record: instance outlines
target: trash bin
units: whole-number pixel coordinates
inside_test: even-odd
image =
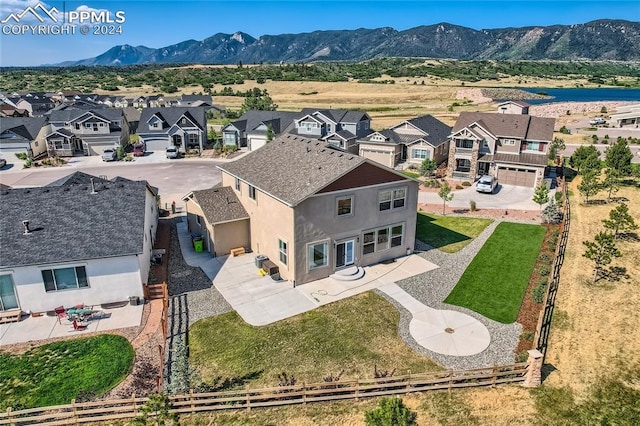
[[[196,240],[193,241],[194,249],[197,253],[203,252],[203,241],[201,237],[200,239]]]
[[[266,260],[268,260],[268,257],[263,255],[259,255],[255,257],[255,265],[258,269],[262,269],[263,263]]]
[[[137,296],[130,296],[129,298],[129,302],[131,306],[137,306],[139,303],[139,297]]]

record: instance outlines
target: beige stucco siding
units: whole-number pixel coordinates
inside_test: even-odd
[[[293,209],[285,204],[256,189],[256,201],[249,198],[249,188],[247,182],[241,182],[241,189],[237,196],[249,215],[251,248],[253,252],[267,256],[272,261],[279,266],[281,278],[293,281],[295,276],[295,266],[293,260],[295,256],[294,239],[294,216]],[[288,265],[280,263],[278,245],[279,238],[288,244]],[[222,185],[235,188],[235,178],[222,171]]]
[[[237,221],[229,222],[213,225],[213,230],[214,248],[216,256],[219,256],[229,254],[231,249],[242,247],[248,248],[250,245],[250,223],[248,219],[245,219]]]
[[[204,218],[204,214],[200,206],[192,199],[186,200],[187,220],[188,229],[189,233],[198,233],[202,235],[204,242],[204,249],[214,254],[215,248],[212,248],[213,244],[213,228]]]
[[[335,243],[351,239],[356,240],[355,249],[356,265],[363,266],[406,255],[408,249],[413,250],[415,236],[418,184],[412,181],[403,181],[366,188],[360,188],[313,196],[295,207],[295,218],[296,252],[300,254],[296,259],[296,284],[301,284],[326,277],[335,271]],[[362,255],[362,234],[367,231],[398,224],[404,225],[404,237],[400,246],[366,255]],[[407,188],[405,207],[383,212],[378,211],[378,191],[393,188]],[[307,245],[310,243],[328,241],[328,262],[327,266],[309,270],[307,255]],[[353,212],[351,216],[337,216],[337,198],[347,196],[353,196]]]

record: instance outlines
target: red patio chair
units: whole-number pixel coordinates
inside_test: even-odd
[[[74,331],[82,331],[86,329],[88,327],[85,325],[77,324],[79,323],[75,320],[73,322]]]
[[[61,323],[61,318],[63,318],[67,317],[67,314],[65,308],[62,306],[60,306],[55,308],[55,312],[60,325]]]

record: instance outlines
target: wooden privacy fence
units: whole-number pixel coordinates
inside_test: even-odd
[[[519,363],[511,365],[489,368],[459,371],[450,370],[446,371],[375,379],[359,379],[350,381],[294,385],[292,386],[204,393],[191,392],[170,397],[171,407],[170,413],[191,414],[211,411],[268,407],[326,401],[345,400],[357,400],[364,398],[404,394],[437,390],[443,390],[523,382],[528,371],[528,363]],[[130,419],[138,416],[141,406],[149,400],[133,396],[127,399],[80,403],[15,411],[10,409],[0,414],[0,425],[25,425],[29,424],[52,425],[91,423]]]
[[[564,259],[570,224],[570,204],[568,194],[568,188],[566,180],[563,183],[563,216],[561,224],[561,231],[554,258],[552,272],[544,299],[544,307],[540,314],[536,330],[536,336],[534,340],[536,343],[536,348],[546,357],[549,335],[551,327],[552,316],[555,304],[555,299],[558,287],[560,276],[560,272]]]

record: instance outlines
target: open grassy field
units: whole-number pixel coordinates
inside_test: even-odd
[[[543,226],[503,222],[499,224],[467,268],[457,284],[446,299],[445,303],[466,307],[496,321],[504,323],[511,323],[515,321],[546,231]]]
[[[251,377],[251,386],[275,386],[278,382],[278,374],[284,372],[295,377],[298,382],[321,382],[323,378],[332,374],[337,375],[344,370],[343,378],[373,377],[374,365],[381,369],[405,374],[408,369],[414,372],[426,372],[440,369],[431,360],[412,351],[400,338],[397,333],[399,314],[396,308],[378,295],[368,292],[327,305],[306,313],[262,327],[254,327],[247,324],[234,312],[196,322],[189,330],[190,360],[201,372],[205,382],[211,382],[215,377],[230,378]]]
[[[454,253],[460,250],[466,246],[486,228],[489,224],[493,222],[491,219],[473,218],[450,216],[444,216],[419,212],[417,218],[416,237],[422,241],[446,253]]]
[[[70,403],[72,399],[79,399],[100,396],[120,382],[125,377],[132,365],[135,355],[132,347],[124,337],[113,335],[101,335],[93,337],[55,342],[32,349],[21,355],[13,355],[0,352],[0,409],[12,408],[17,409]]]

